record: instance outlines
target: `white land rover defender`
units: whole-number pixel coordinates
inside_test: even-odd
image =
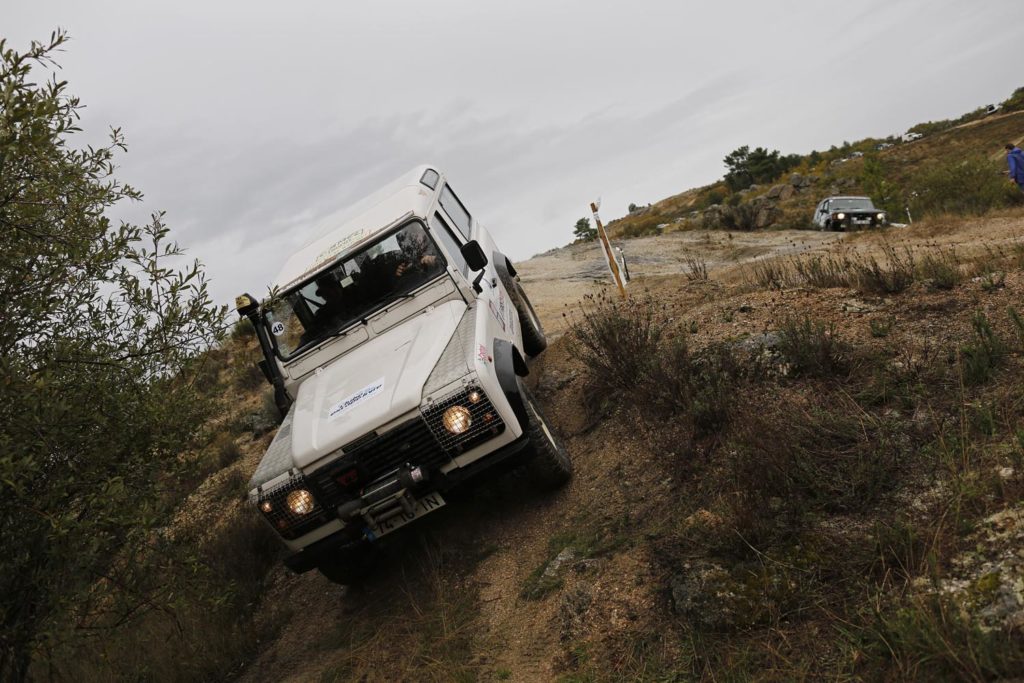
[[[315,567],[331,580],[349,584],[365,572],[382,537],[444,505],[447,492],[485,473],[494,473],[532,459],[533,481],[552,487],[570,479],[573,465],[520,379],[528,373],[526,360],[546,347],[545,335],[508,259],[497,248],[489,233],[459,200],[440,171],[423,165],[324,224],[328,230],[290,258],[261,304],[248,294],[237,297],[238,312],[252,322],[265,358],[259,364],[272,387],[284,420],[250,482],[249,499],[288,545],[287,566],[301,573]]]

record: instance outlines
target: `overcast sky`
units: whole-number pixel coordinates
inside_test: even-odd
[[[457,193],[515,260],[568,242],[576,219],[588,214],[587,203],[601,196],[605,221],[623,215],[629,202],[648,203],[722,177],[724,155],[744,143],[800,153],[866,137],[895,134],[920,121],[952,117],[1006,97],[1024,82],[1024,3],[1020,0],[646,0],[391,1],[363,2],[222,0],[17,2],[0,0],[0,34],[19,49],[63,26],[73,38],[59,59],[71,90],[86,104],[81,141],[94,141],[112,125],[123,127],[130,149],[120,160],[120,177],[146,193],[133,219],[164,208],[174,236],[206,265],[216,300],[225,302],[242,290],[262,295],[289,253],[307,241],[317,218],[352,203],[420,162],[445,168]]]

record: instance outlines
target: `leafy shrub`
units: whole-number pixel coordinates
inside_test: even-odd
[[[69,641],[94,640],[98,631],[80,626],[105,617],[129,620],[146,607],[150,594],[134,555],[144,553],[152,530],[170,514],[160,483],[194,438],[211,405],[193,381],[198,357],[220,339],[225,313],[212,303],[201,264],[179,260],[184,252],[172,239],[159,211],[144,226],[116,220],[125,205],[143,196],[116,176],[118,157],[127,147],[120,129],[112,129],[106,142],[76,145],[82,104],[50,70],[67,36],[58,30],[42,43],[35,42],[22,54],[0,41],[0,233],[3,237],[0,266],[4,311],[0,334],[0,451],[0,636],[0,680],[24,681],[34,657],[44,679],[47,656]]]
[[[719,205],[726,199],[726,191],[719,188],[714,188],[701,195],[696,205],[698,209],[705,209],[711,206]]]
[[[915,178],[912,183],[913,189],[916,194],[912,202],[915,212],[921,214],[939,214],[944,213],[981,215],[991,210],[1007,206],[1017,201],[1019,192],[1001,174],[1001,169],[984,157],[974,156],[958,162],[936,165]]]
[[[232,340],[241,340],[255,337],[255,330],[251,322],[248,318],[242,317],[233,324],[229,335]]]

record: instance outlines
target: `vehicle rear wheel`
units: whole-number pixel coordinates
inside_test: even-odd
[[[571,478],[573,471],[573,464],[567,452],[543,416],[534,398],[520,381],[519,386],[527,412],[528,422],[524,427],[535,456],[530,463],[531,472],[541,488],[556,488],[564,484]]]
[[[525,292],[522,288],[517,278],[502,276],[501,280],[511,300],[512,305],[516,308],[520,325],[524,350],[527,356],[532,357],[537,355],[544,351],[547,345],[547,341],[540,322]]]
[[[343,548],[329,558],[322,560],[317,567],[318,571],[331,582],[342,585],[351,585],[358,584],[370,574],[376,566],[379,558],[379,550],[376,545],[365,541]]]

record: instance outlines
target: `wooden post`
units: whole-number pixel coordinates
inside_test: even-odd
[[[618,264],[613,252],[605,230],[598,214],[598,209],[596,204],[591,201],[590,206],[598,232],[598,236],[602,244],[607,262],[611,273],[621,295],[624,299],[628,297],[623,283]]]

